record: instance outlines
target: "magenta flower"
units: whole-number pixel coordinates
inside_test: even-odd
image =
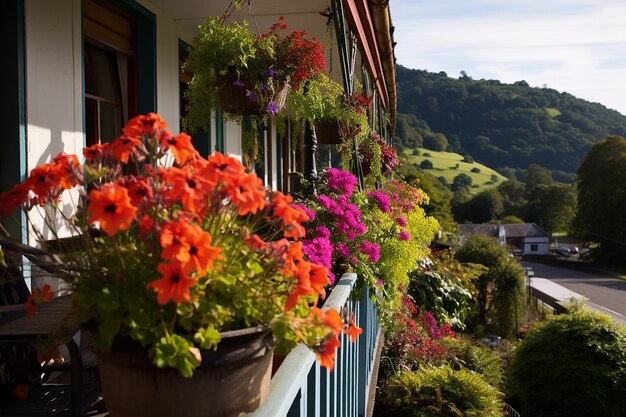
[[[391,204],[389,196],[378,190],[367,193],[367,196],[373,199],[381,211],[386,213],[390,210]]]
[[[371,263],[376,263],[380,258],[380,248],[378,244],[374,243],[364,240],[359,247],[359,251],[367,256]]]
[[[402,241],[406,241],[410,240],[410,234],[406,231],[404,230],[400,232],[398,236],[398,239]]]
[[[396,220],[396,223],[402,227],[406,227],[407,226],[407,222],[405,218],[401,216],[397,216],[395,220]]]
[[[331,189],[341,193],[348,197],[351,196],[357,183],[357,179],[354,175],[347,171],[339,170],[334,168],[330,168],[325,171],[326,173],[326,185]]]

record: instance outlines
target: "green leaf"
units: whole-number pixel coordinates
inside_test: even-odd
[[[210,326],[208,327],[199,329],[194,336],[194,341],[199,345],[201,349],[216,349],[218,344],[222,338],[219,333],[214,327]]]

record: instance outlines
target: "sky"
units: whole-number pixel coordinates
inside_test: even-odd
[[[398,64],[410,68],[436,72],[445,71],[450,77],[459,78],[461,70],[474,79],[492,79],[507,83],[525,80],[531,87],[549,87],[592,102],[597,102],[626,115],[626,0],[616,0],[391,0],[390,5],[396,45],[395,51]]]

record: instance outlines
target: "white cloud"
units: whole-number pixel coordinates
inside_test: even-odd
[[[396,54],[399,63],[410,68],[427,69],[434,72],[445,71],[454,78],[463,70],[474,78],[497,79],[503,82],[513,82],[523,79],[533,86],[547,85],[560,91],[565,91],[583,99],[599,102],[626,115],[626,3],[613,0],[586,1],[582,0],[558,0],[550,2],[535,0],[516,2],[497,0],[458,1],[414,0],[396,0],[391,2],[392,19],[395,26]]]

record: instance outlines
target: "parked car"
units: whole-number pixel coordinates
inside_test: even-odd
[[[558,247],[555,251],[556,255],[563,256],[570,256],[571,254],[570,249],[566,247]]]
[[[579,250],[578,247],[574,246],[570,247],[569,250],[570,254],[574,255],[579,254]]]

